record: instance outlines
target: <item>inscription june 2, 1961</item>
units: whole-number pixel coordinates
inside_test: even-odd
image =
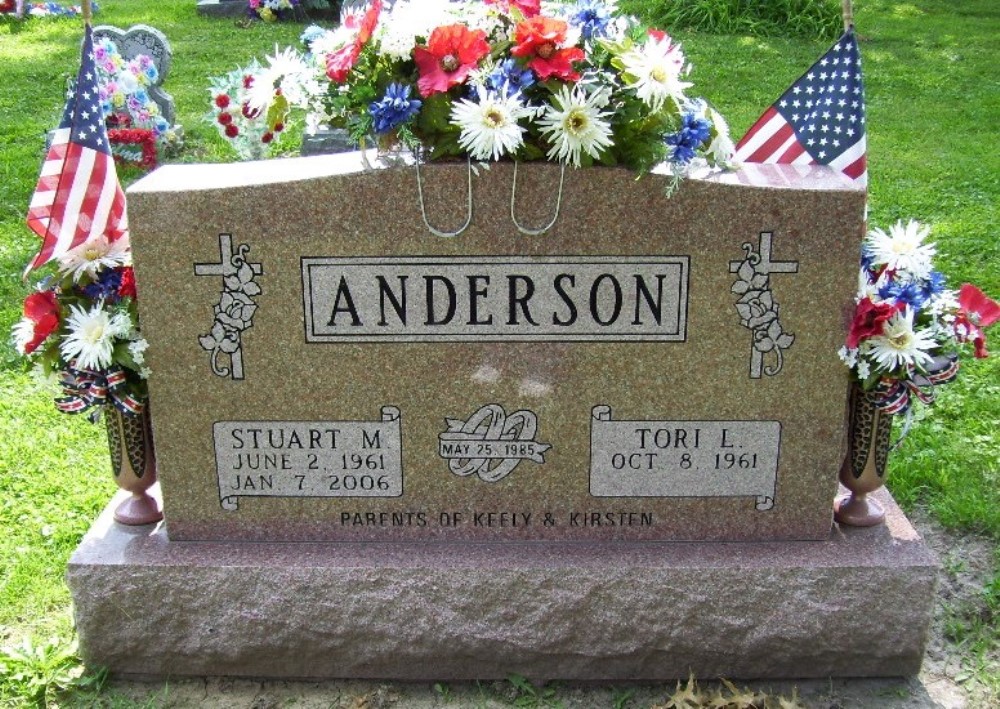
[[[777,421],[614,421],[609,406],[595,406],[591,422],[591,456],[590,489],[594,497],[754,497],[757,510],[773,508],[780,443],[781,424]]]
[[[282,421],[223,421],[214,424],[214,438],[221,507],[228,510],[237,510],[239,497],[400,497],[403,493],[400,411],[394,407],[384,406],[381,421],[294,422]]]

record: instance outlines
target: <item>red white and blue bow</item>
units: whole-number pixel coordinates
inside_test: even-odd
[[[94,407],[100,408],[110,403],[127,415],[139,415],[142,411],[144,404],[126,391],[127,374],[121,367],[116,366],[100,371],[76,368],[74,359],[62,373],[62,384],[64,396],[54,400],[59,410],[66,413],[82,413]]]

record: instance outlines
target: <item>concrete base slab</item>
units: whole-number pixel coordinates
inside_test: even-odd
[[[829,540],[818,542],[716,543],[368,543],[223,543],[169,542],[163,524],[129,529],[112,521],[113,500],[71,558],[68,573],[83,658],[124,675],[220,675],[284,678],[371,678],[458,680],[504,678],[513,672],[536,680],[660,680],[678,677],[783,678],[910,675],[920,670],[936,587],[938,562],[886,492],[887,525],[865,529],[832,528]]]

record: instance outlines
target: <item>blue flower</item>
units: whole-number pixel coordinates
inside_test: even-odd
[[[101,271],[98,280],[83,287],[82,290],[87,297],[95,302],[103,299],[113,302],[117,300],[122,278],[122,273],[120,269],[106,269]]]
[[[867,244],[863,244],[861,252],[861,259],[860,264],[862,269],[870,272],[874,263],[874,254]]]
[[[420,100],[409,98],[411,86],[395,83],[389,85],[383,98],[370,104],[369,111],[373,119],[376,133],[385,133],[405,123],[418,113],[422,105]]]
[[[673,148],[671,159],[675,162],[682,164],[687,164],[695,157],[697,149],[707,142],[710,136],[711,125],[706,119],[691,113],[686,113],[682,118],[682,124],[680,130],[673,134],[666,136],[665,143]]]
[[[514,59],[506,59],[495,67],[486,79],[485,83],[486,87],[501,96],[508,97],[533,85],[535,81],[531,71],[519,66]]]
[[[589,40],[608,36],[608,26],[611,19],[611,15],[603,0],[581,0],[570,9],[568,20],[571,25],[579,28],[584,39]]]
[[[921,289],[925,299],[930,299],[935,296],[939,295],[945,290],[946,284],[946,280],[944,274],[940,272],[934,271],[928,277],[922,284]]]
[[[897,303],[903,303],[909,306],[915,310],[919,310],[923,306],[927,299],[921,286],[914,282],[901,283],[897,281],[890,281],[878,289],[878,295],[884,300],[891,299],[895,299]]]

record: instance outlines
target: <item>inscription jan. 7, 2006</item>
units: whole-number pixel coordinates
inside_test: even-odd
[[[237,510],[239,497],[400,497],[403,493],[400,412],[395,407],[384,406],[381,421],[300,422],[280,421],[225,421],[216,423],[213,428],[221,507],[228,510]]]

